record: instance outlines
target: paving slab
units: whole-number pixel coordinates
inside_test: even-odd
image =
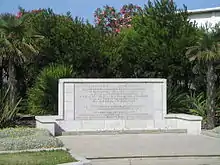
[[[124,134],[122,135],[95,135],[63,136],[57,137],[64,142],[64,146],[72,150],[76,153],[89,159],[104,158],[130,158],[140,157],[168,156],[213,156],[220,155],[220,139],[203,135],[198,135],[174,134],[127,134],[129,135]]]

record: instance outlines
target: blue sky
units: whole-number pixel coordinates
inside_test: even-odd
[[[147,1],[145,0],[0,0],[0,13],[4,12],[8,12],[15,13],[18,11],[18,7],[19,5],[28,10],[36,9],[41,8],[51,8],[57,13],[65,13],[69,10],[72,14],[74,16],[84,17],[86,19],[90,19],[88,20],[93,21],[93,14],[95,9],[102,6],[107,4],[115,7],[118,8],[124,4],[132,3],[135,4],[143,6]],[[208,8],[211,7],[220,7],[220,0],[173,0],[175,1],[177,5],[181,7],[183,4],[187,5],[188,9]]]

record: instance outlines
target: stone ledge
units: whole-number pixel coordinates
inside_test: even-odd
[[[202,117],[193,115],[183,114],[167,114],[165,117],[165,119],[180,119],[190,121],[202,121]]]
[[[40,122],[41,123],[55,123],[57,119],[58,120],[62,120],[62,117],[60,116],[35,116],[35,120]]]
[[[75,78],[77,79],[71,78],[66,78],[62,79],[59,79],[59,83],[121,83],[125,82],[134,83],[145,82],[154,83],[166,83],[166,79],[156,78],[148,79],[150,78],[143,78],[135,79],[125,78],[119,79],[121,78],[115,79],[110,79],[106,78],[105,80],[105,78],[101,79],[97,78],[97,79],[92,78],[90,79],[79,79]]]
[[[113,131],[78,131],[62,132],[63,137],[64,136],[73,135],[106,135],[123,134],[155,134],[172,133],[187,133],[187,130],[185,129],[153,129],[151,130],[121,130],[115,131],[117,130]]]

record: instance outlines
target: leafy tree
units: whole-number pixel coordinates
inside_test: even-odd
[[[41,68],[48,65],[50,63],[64,63],[72,66],[73,70],[77,73],[78,77],[102,77],[105,75],[108,62],[108,57],[101,55],[101,45],[104,43],[102,34],[94,27],[90,24],[78,18],[73,19],[69,13],[62,15],[55,14],[51,9],[45,9],[37,13],[29,13],[29,19],[26,23],[28,27],[32,27],[33,30],[37,33],[41,34],[45,37],[43,42],[39,43],[41,48],[40,52],[40,56],[37,57],[30,66],[36,68],[35,73]],[[32,75],[28,77],[33,77]]]
[[[215,62],[220,59],[220,31],[219,27],[218,25],[213,28],[206,27],[202,29],[203,33],[201,35],[200,39],[195,45],[190,47],[187,52],[187,55],[190,55],[190,61],[192,61],[197,60],[201,65],[205,64],[207,68],[206,77],[207,88],[206,86],[207,93],[207,120],[208,128],[211,129],[215,127],[215,110],[214,112],[215,104],[215,76],[215,70],[214,65],[215,67]]]
[[[8,62],[8,81],[10,89],[10,104],[14,106],[16,102],[15,98],[17,93],[16,92],[16,87],[17,83],[16,76],[16,65],[22,64],[27,58],[28,57],[26,56],[37,52],[33,45],[33,40],[38,36],[32,36],[29,32],[24,25],[25,19],[25,17],[18,18],[15,16],[11,14],[4,14],[0,16],[0,36],[1,54]]]
[[[160,77],[167,78],[169,83],[171,83],[173,86],[180,85],[184,87],[186,91],[188,91],[193,80],[192,65],[185,56],[186,48],[196,43],[198,32],[195,24],[194,24],[189,21],[186,6],[182,9],[178,9],[174,2],[167,0],[157,0],[153,2],[148,1],[140,14],[133,19],[131,29],[125,30],[126,36],[123,33],[119,34],[125,36],[120,45],[121,60],[120,69],[124,77]]]

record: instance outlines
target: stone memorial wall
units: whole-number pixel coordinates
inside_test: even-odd
[[[54,134],[65,132],[82,132],[118,131],[145,130],[161,130],[186,129],[191,134],[199,134],[201,131],[201,117],[182,114],[167,114],[167,102],[166,79],[60,79],[59,82],[58,116],[36,116],[36,124],[38,128],[45,128]]]
[[[64,115],[64,118],[68,120],[154,120],[154,118],[162,118],[163,114],[166,114],[166,85],[165,80],[155,80],[155,82],[147,82],[142,79],[134,81],[122,81],[115,82],[107,79],[103,82],[93,82],[95,80],[90,80],[91,82],[85,81],[87,82],[74,82],[76,83],[65,82],[62,84],[63,88],[61,95],[63,95],[62,100],[60,100],[61,107],[65,106],[62,110]]]

